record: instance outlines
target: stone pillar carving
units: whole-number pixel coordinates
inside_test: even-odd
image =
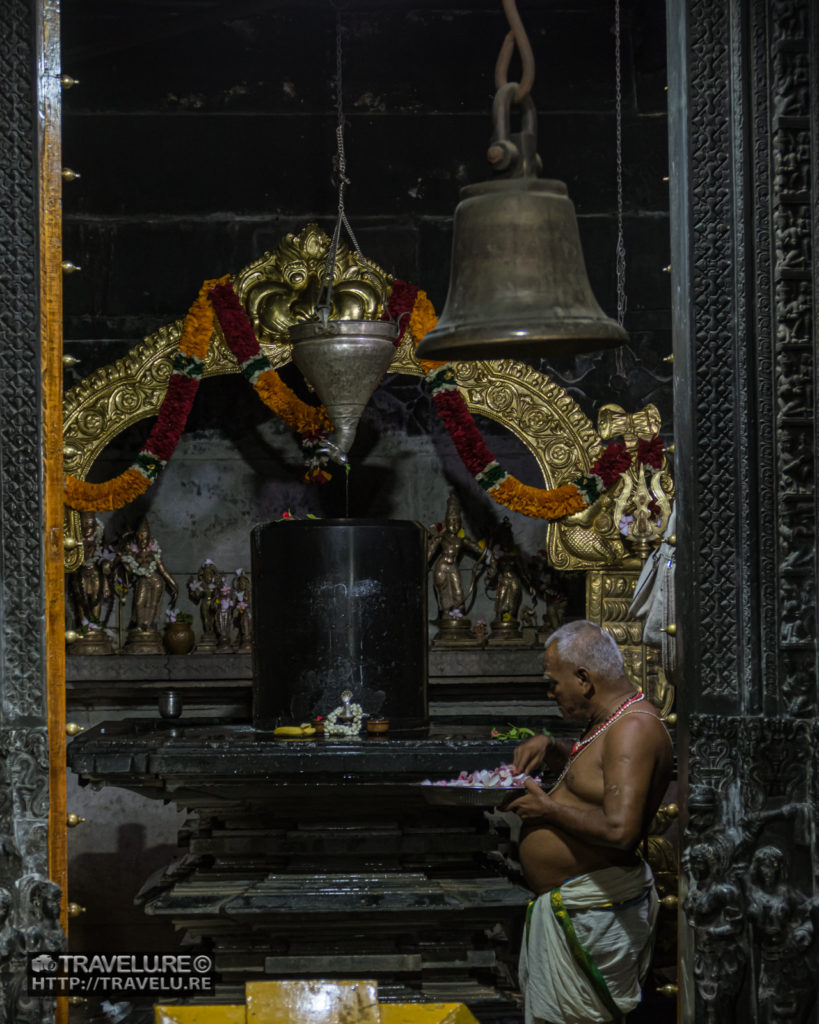
[[[815,842],[819,780],[817,756],[816,459],[816,280],[812,240],[817,238],[817,143],[819,10],[808,0],[672,0],[669,9],[669,102],[675,350],[675,426],[677,438],[679,638],[682,669],[678,678],[681,773],[688,782],[689,813],[683,862],[682,1021],[798,1023],[816,1020],[817,998],[811,967],[818,955],[811,899],[819,865]]]
[[[0,650],[0,981],[0,1021],[42,1022],[53,1020],[53,1004],[25,996],[25,953],[58,950],[65,940],[59,925],[59,888],[47,880],[48,750],[46,729],[45,660],[42,627],[45,603],[43,570],[42,501],[42,446],[40,374],[40,273],[36,82],[38,41],[41,33],[40,4],[30,0],[10,0],[4,12],[4,42],[0,50],[0,272],[0,334],[4,339],[0,373]]]

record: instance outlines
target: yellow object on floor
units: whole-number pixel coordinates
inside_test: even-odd
[[[156,1005],[154,1009],[154,1024],[480,1024],[467,1007],[460,1003],[377,1003],[377,982],[369,980],[291,980],[246,983],[246,1005],[210,1005],[190,1006]]]
[[[246,990],[247,1024],[381,1024],[377,996],[377,983],[372,980],[328,980],[319,979],[260,982],[247,982]]]
[[[154,1024],[246,1024],[246,1009],[244,1005],[205,1005],[193,1006],[171,1005],[154,1005]]]
[[[434,1003],[424,1004],[404,1003],[396,1004],[384,1003],[379,1005],[380,1013],[380,1024],[480,1024],[465,1005],[461,1003]]]

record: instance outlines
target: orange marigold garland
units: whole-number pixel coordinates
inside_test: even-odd
[[[147,490],[170,458],[183,431],[199,385],[216,317],[240,368],[267,406],[301,435],[308,468],[306,481],[323,482],[331,478],[324,468],[327,460],[321,449],[332,424],[325,408],[304,403],[281,379],[263,352],[242,306],[234,292],[229,276],[204,282],[184,324],[169,384],[152,431],[131,467],[109,482],[94,485],[67,474],[64,499],[69,507],[82,511],[106,511],[121,508]],[[451,363],[424,361],[420,362],[432,391],[433,401],[461,457],[476,480],[497,503],[533,518],[552,520],[580,511],[595,501],[631,465],[632,459],[622,442],[612,442],[592,466],[590,472],[551,491],[526,485],[502,469],[486,446],[458,388]],[[438,323],[434,308],[424,291],[409,283],[395,280],[383,318],[400,323],[398,345],[408,327],[415,345]],[[640,462],[659,469],[664,453],[661,439],[639,440],[637,454]]]
[[[244,376],[250,381],[264,403],[292,429],[302,435],[301,442],[307,467],[304,482],[323,483],[332,478],[325,468],[328,460],[323,451],[324,442],[333,426],[325,407],[306,404],[284,383],[261,349],[252,326],[231,284],[227,282],[212,289],[210,296],[227,344],[235,356]],[[414,336],[417,330],[428,331],[437,320],[434,310],[425,293],[410,283],[395,280],[382,318],[400,323],[396,347],[400,342],[408,326]]]
[[[65,481],[65,504],[76,510],[96,512],[119,509],[146,491],[157,478],[171,456],[185,427],[201,378],[213,329],[213,310],[207,296],[210,290],[228,278],[204,282],[185,319],[168,386],[153,427],[148,438],[131,466],[117,477],[103,483],[90,483],[68,474]]]
[[[532,518],[555,520],[585,509],[610,487],[631,464],[632,458],[622,442],[612,442],[591,467],[590,472],[554,489],[548,490],[525,485],[503,469],[486,446],[462,395],[457,386],[452,363],[421,362],[431,389],[435,406],[465,465],[477,481],[497,503]],[[410,319],[410,328],[415,345],[437,324],[434,308],[424,292],[419,290]],[[663,451],[662,441],[657,438],[638,444],[638,459],[659,469]]]
[[[332,430],[332,424],[326,409],[322,406],[313,406],[301,400],[282,380],[262,351],[252,326],[229,280],[213,288],[210,293],[211,302],[229,348],[235,356],[243,374],[251,383],[264,403],[292,429],[301,434],[311,434]]]
[[[243,374],[250,382],[263,402],[292,429],[302,435],[302,446],[307,467],[304,482],[325,483],[332,478],[324,468],[327,459],[320,450],[332,427],[332,423],[324,406],[313,406],[301,400],[282,380],[262,351],[252,326],[229,281],[211,290],[210,298],[227,343],[238,362]]]

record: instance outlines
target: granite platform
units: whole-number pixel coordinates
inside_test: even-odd
[[[514,743],[446,735],[362,737],[355,739],[282,740],[244,724],[217,720],[135,718],[101,723],[71,741],[68,764],[84,784],[121,787],[187,808],[192,813],[179,837],[183,855],[146,881],[137,898],[149,916],[167,920],[184,933],[185,944],[203,947],[215,958],[219,999],[233,999],[248,979],[374,976],[384,999],[399,1001],[458,1001],[468,1004],[482,1021],[502,1018],[514,1009],[516,938],[530,894],[516,873],[506,816],[468,802],[445,807],[431,804],[423,779],[450,779],[462,771],[493,767],[511,760]]]

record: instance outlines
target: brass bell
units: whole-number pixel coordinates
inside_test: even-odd
[[[438,325],[417,345],[418,358],[436,360],[530,359],[545,355],[571,355],[621,345],[628,337],[624,329],[603,313],[592,292],[586,271],[574,208],[563,182],[537,178],[541,163],[536,151],[536,112],[531,96],[522,101],[522,132],[509,135],[510,108],[518,83],[509,83],[498,89],[493,106],[494,133],[488,159],[499,172],[493,180],[464,187],[454,217],[451,276],[447,298]]]

